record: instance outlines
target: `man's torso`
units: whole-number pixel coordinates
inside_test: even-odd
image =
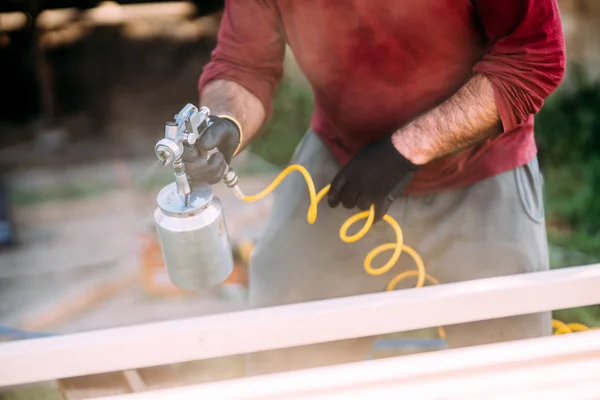
[[[479,26],[476,12],[471,0],[356,0],[334,1],[276,0],[282,21],[282,29],[299,65],[310,82],[315,94],[315,110],[311,123],[312,128],[324,139],[340,163],[344,163],[363,146],[392,132],[451,96],[473,75],[472,67],[485,53],[487,40]],[[421,170],[408,191],[415,192],[426,192],[463,186],[515,167],[528,161],[535,153],[532,131],[532,118],[516,130],[457,155],[433,162]]]

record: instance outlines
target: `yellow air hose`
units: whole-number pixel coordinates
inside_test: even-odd
[[[436,278],[426,273],[424,262],[417,252],[403,242],[403,233],[397,221],[389,215],[384,215],[383,219],[392,227],[396,237],[395,241],[377,246],[368,253],[364,260],[364,269],[369,275],[376,276],[387,273],[395,265],[403,251],[412,257],[416,265],[416,270],[405,271],[394,276],[388,284],[386,290],[393,291],[398,283],[410,277],[417,277],[416,289],[422,287],[428,282],[435,285],[439,284]],[[236,185],[234,189],[237,196],[245,202],[252,202],[260,200],[269,195],[293,170],[302,173],[308,187],[310,202],[307,214],[308,223],[312,224],[316,221],[318,204],[330,189],[330,185],[326,186],[317,193],[313,180],[306,168],[298,164],[293,164],[284,169],[268,186],[256,195],[246,196]],[[371,228],[374,218],[374,206],[372,205],[369,211],[360,212],[347,219],[342,225],[339,232],[340,239],[347,243],[353,243],[363,238]],[[552,320],[552,326],[555,330],[554,334],[562,334],[580,331],[589,330],[587,326],[580,324],[566,324],[557,320]],[[392,255],[384,266],[376,267],[371,266],[373,259],[382,252],[393,250]],[[355,235],[348,236],[347,232],[354,223],[366,219],[362,228]],[[438,331],[441,338],[446,340],[446,334],[443,327],[439,327]]]

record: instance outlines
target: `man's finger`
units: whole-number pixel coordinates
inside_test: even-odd
[[[226,167],[227,166],[224,157],[222,153],[215,153],[209,158],[208,163],[208,171],[212,172],[213,177],[217,181],[208,183],[212,184],[216,183],[222,179],[225,173]]]
[[[201,134],[197,142],[198,149],[205,151],[209,151],[217,147],[227,138],[228,134],[227,130],[228,128],[227,124],[220,120],[216,120]]]
[[[193,177],[193,176],[197,175],[202,174],[205,169],[207,168],[208,160],[204,158],[196,156],[189,156],[188,159],[184,158],[184,162],[186,169],[187,174]]]
[[[368,211],[370,207],[373,202],[372,201],[370,197],[365,195],[366,194],[363,194],[359,195],[356,202],[356,206],[360,209],[364,211]]]
[[[338,206],[340,202],[340,196],[343,189],[346,183],[345,175],[341,174],[337,174],[334,178],[330,186],[327,199],[328,199],[328,203],[330,207],[334,208]]]
[[[226,164],[222,154],[220,153],[214,153],[207,161],[205,158],[199,157],[192,162],[186,164],[186,170],[194,185],[204,182],[210,184],[215,184],[221,180],[225,172]]]
[[[352,209],[356,207],[358,198],[360,193],[350,185],[345,185],[345,186],[340,196],[340,200],[343,206],[348,209]]]
[[[193,148],[185,144],[182,158],[185,164],[190,163],[197,161],[195,160],[199,158],[198,153],[195,148]],[[192,145],[196,147],[196,144]]]

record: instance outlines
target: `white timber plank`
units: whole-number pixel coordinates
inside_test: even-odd
[[[600,304],[600,264],[535,273],[507,276],[384,293],[357,296],[179,320],[133,326],[0,344],[0,386],[11,385],[175,363],[360,337],[532,313],[536,312],[596,304]],[[244,341],[239,340],[239,332],[244,332]]]
[[[105,400],[188,400],[203,398],[212,398],[236,400],[281,399],[330,399],[401,398],[435,399],[530,398],[537,397],[518,397],[528,393],[547,393],[551,396],[542,398],[586,398],[590,397],[555,396],[553,390],[563,395],[581,393],[580,387],[594,388],[600,381],[600,331],[591,331],[582,333],[524,340],[377,360],[354,363],[196,385],[110,397]]]
[[[501,400],[505,399],[512,400],[537,400],[541,399],[548,400],[565,400],[569,399],[586,400],[598,400],[600,397],[600,379],[596,377],[595,380],[576,381],[572,381],[571,384],[560,387],[551,386],[534,390],[526,391],[509,396],[495,396],[487,398],[486,400]]]
[[[539,365],[521,368],[516,365],[491,367],[482,371],[474,371],[470,369],[447,374],[444,378],[425,376],[416,376],[412,382],[401,378],[396,381],[376,383],[364,386],[360,385],[360,381],[348,387],[323,389],[322,393],[308,393],[298,396],[290,394],[295,399],[330,400],[380,398],[390,399],[395,398],[442,399],[472,400],[487,399],[493,396],[497,398],[512,399],[528,392],[541,390],[550,383],[560,384],[562,388],[573,388],[579,378],[584,377],[589,381],[600,379],[599,358],[583,362],[563,363],[555,363],[548,365]],[[225,394],[217,398],[230,398]],[[167,398],[177,400],[177,395]]]

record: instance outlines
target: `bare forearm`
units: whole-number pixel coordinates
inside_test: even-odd
[[[393,134],[392,141],[396,149],[413,163],[419,165],[425,164],[433,160],[465,149],[501,132],[501,121],[495,104],[494,93],[491,83],[483,76],[477,75],[464,85],[457,93],[435,108],[417,118]]]
[[[250,141],[255,137],[265,120],[265,111],[263,106],[259,99],[242,86],[234,82],[225,80],[216,80],[207,84],[200,95],[200,105],[208,107],[213,115],[228,115],[236,119],[241,125],[243,132],[241,148],[245,148]]]

